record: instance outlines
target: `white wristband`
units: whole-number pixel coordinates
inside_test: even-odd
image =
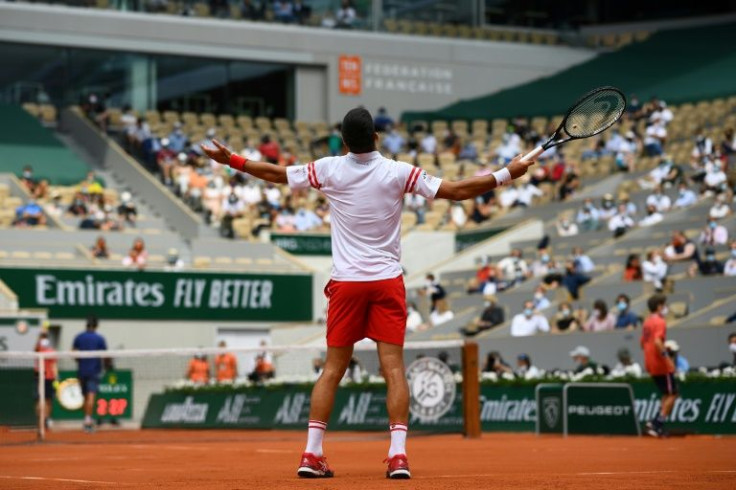
[[[506,184],[512,181],[512,179],[508,168],[504,168],[494,172],[492,174],[496,180],[497,186],[501,186]]]

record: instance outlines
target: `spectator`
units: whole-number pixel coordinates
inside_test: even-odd
[[[625,269],[623,275],[623,280],[629,282],[642,280],[643,277],[642,268],[640,257],[638,254],[630,254],[627,259]]]
[[[712,140],[709,137],[705,136],[704,129],[705,128],[699,127],[696,133],[695,140],[695,144],[691,154],[691,162],[694,166],[698,164],[706,157],[712,154],[714,148]]]
[[[664,125],[659,118],[655,118],[645,131],[644,149],[647,156],[658,156],[662,154],[667,137],[667,131]]]
[[[674,339],[670,339],[665,341],[664,345],[668,355],[672,360],[675,366],[676,373],[686,374],[690,369],[690,365],[688,361],[685,357],[680,354],[680,346]]]
[[[668,155],[662,155],[659,160],[658,165],[653,169],[644,177],[638,180],[639,186],[643,189],[652,189],[663,184],[664,181],[671,172],[673,163]]]
[[[61,201],[61,195],[58,191],[54,191],[51,195],[51,201],[46,204],[44,208],[46,214],[55,217],[59,217],[63,215],[64,211],[64,207]]]
[[[367,373],[363,368],[359,361],[356,357],[351,357],[348,366],[344,375],[343,379],[349,382],[358,383],[362,382]]]
[[[91,249],[92,255],[96,258],[105,259],[109,258],[109,252],[105,238],[103,236],[99,236],[96,241],[94,245]]]
[[[222,202],[221,209],[222,217],[220,225],[220,236],[231,239],[235,238],[235,233],[233,225],[233,221],[244,215],[245,211],[245,204],[238,197],[235,192],[231,190],[231,192],[227,198]]]
[[[29,199],[28,202],[16,208],[15,213],[15,217],[13,225],[19,227],[27,227],[42,226],[46,225],[46,217],[41,206],[33,199]]]
[[[726,174],[721,167],[720,162],[717,162],[706,166],[706,172],[703,181],[703,187],[702,191],[704,195],[721,194],[727,190],[727,181],[728,179]]]
[[[638,226],[642,227],[646,227],[653,226],[662,222],[664,218],[662,214],[657,209],[656,205],[649,204],[647,207],[646,216],[639,221]]]
[[[505,373],[511,373],[512,371],[511,367],[504,361],[500,353],[496,351],[492,351],[487,354],[486,361],[482,369],[482,373],[494,373],[497,375],[501,375]]]
[[[427,135],[421,140],[420,145],[422,152],[430,154],[436,154],[437,148],[437,142],[436,138],[433,133],[427,133]]]
[[[558,311],[553,318],[553,322],[551,330],[554,333],[572,332],[573,331],[582,330],[582,323],[573,310],[571,304],[567,302],[562,302],[558,307]]]
[[[155,154],[156,164],[162,180],[165,185],[169,186],[173,184],[172,172],[179,161],[186,164],[186,154],[181,151],[174,151],[169,140],[164,138],[161,142],[161,149]],[[180,158],[179,155],[183,155]]]
[[[562,284],[568,291],[572,299],[576,300],[579,299],[579,289],[585,284],[590,281],[590,277],[579,272],[578,272],[574,262],[570,260],[568,260],[565,265],[565,274],[562,278]]]
[[[530,207],[534,198],[543,196],[544,194],[539,188],[528,181],[518,186],[517,190],[518,194],[514,206],[526,207]]]
[[[598,229],[600,219],[600,211],[595,206],[592,199],[588,198],[584,200],[583,208],[578,211],[576,219],[579,226],[582,231],[594,231]]]
[[[248,377],[251,382],[257,383],[261,383],[266,380],[271,379],[275,377],[275,369],[272,363],[271,357],[267,351],[265,351],[260,353],[256,356],[253,370]],[[351,359],[350,364],[354,363]],[[263,341],[261,345],[264,345]]]
[[[551,302],[546,296],[546,289],[541,285],[536,288],[533,299],[534,307],[535,311],[540,311],[545,309],[551,306]]]
[[[736,366],[736,333],[731,333],[728,338],[729,350],[733,355],[733,360],[732,365]]]
[[[723,262],[717,260],[714,249],[710,248],[705,249],[705,260],[700,263],[698,267],[701,274],[705,276],[716,275],[720,275],[724,274],[725,268]]]
[[[26,165],[23,169],[20,179],[21,182],[32,196],[35,192],[36,186],[38,185],[38,181],[34,178],[32,166]]]
[[[435,308],[431,311],[429,319],[432,326],[435,327],[447,322],[454,318],[454,313],[450,309],[446,299],[443,298],[436,301],[435,304]]]
[[[273,3],[273,10],[275,19],[281,22],[286,23],[291,23],[295,21],[292,2],[289,0],[275,0]]]
[[[291,233],[296,232],[295,221],[293,211],[290,207],[286,206],[280,210],[275,220],[276,229],[281,232],[286,233]]]
[[[279,145],[276,141],[272,141],[270,136],[267,134],[261,138],[261,144],[258,148],[258,150],[262,155],[265,160],[270,163],[278,164],[280,157],[280,149]]]
[[[674,209],[683,209],[692,206],[697,203],[698,199],[696,193],[689,189],[687,183],[681,182],[678,187],[678,195],[674,203]]]
[[[558,188],[559,201],[564,201],[575,194],[575,193],[581,186],[580,178],[574,167],[570,166],[571,167],[564,167],[565,174],[559,179],[561,182]],[[554,177],[557,173],[559,168],[564,166],[564,162],[558,162],[553,169],[553,182],[555,179]]]
[[[141,238],[137,238],[134,242],[127,256],[124,257],[121,264],[126,267],[134,267],[142,271],[146,266],[147,258],[148,254],[145,248],[144,242]]]
[[[547,319],[534,311],[534,301],[525,301],[523,312],[515,315],[512,321],[510,333],[515,337],[535,335],[536,333],[543,332],[549,332],[550,328]]]
[[[297,231],[301,232],[306,231],[313,230],[322,226],[322,221],[314,211],[300,207],[297,211],[294,217],[294,225]]]
[[[312,15],[312,10],[311,6],[307,5],[303,0],[294,0],[293,7],[293,15],[297,23],[301,25],[304,25],[308,23]]]
[[[460,366],[452,361],[448,352],[446,351],[442,351],[436,356],[439,360],[448,366],[453,373],[457,373],[460,372]]]
[[[730,255],[728,259],[724,265],[724,275],[729,276],[736,276],[736,240],[732,240],[730,246]]]
[[[615,215],[609,220],[608,225],[609,230],[613,232],[613,237],[617,238],[623,235],[636,224],[629,215],[625,205],[620,204],[616,215]]]
[[[608,331],[615,329],[616,319],[612,313],[608,311],[608,308],[604,300],[599,299],[594,302],[593,310],[584,325],[584,330],[590,332]]]
[[[407,315],[406,330],[409,332],[414,332],[424,330],[426,329],[426,325],[425,325],[421,315],[418,310],[416,304],[412,302],[407,302]]]
[[[137,217],[137,205],[133,202],[131,192],[126,191],[121,194],[121,202],[117,209],[118,216],[123,219],[129,224],[134,225]]]
[[[467,215],[464,207],[461,202],[454,202],[448,210],[451,222],[458,228],[463,228],[467,222]]]
[[[617,212],[616,204],[612,194],[608,193],[603,196],[601,202],[601,206],[599,210],[599,215],[601,220],[606,221],[610,220]]]
[[[639,317],[630,310],[630,298],[624,294],[620,294],[617,299],[616,304],[617,314],[615,322],[615,329],[625,328],[630,330],[635,328],[639,325],[640,321]]]
[[[431,310],[434,310],[438,301],[443,299],[447,296],[445,290],[443,287],[435,277],[432,273],[426,275],[425,282],[425,286],[422,291],[422,293],[428,295],[431,301]]]
[[[52,424],[51,416],[53,403],[55,396],[55,385],[58,379],[58,370],[57,359],[54,357],[47,357],[43,359],[44,369],[44,381],[43,385],[44,395],[44,405],[40,406],[40,393],[36,393],[36,415],[40,416],[43,411],[44,426],[48,429]],[[50,340],[46,331],[42,331],[37,342],[34,351],[41,353],[51,353],[55,352]],[[37,390],[39,378],[40,363],[36,359],[34,367],[35,375],[34,386]]]
[[[698,252],[696,246],[686,236],[683,231],[675,231],[672,235],[671,244],[666,247],[664,253],[665,259],[669,262],[673,262],[694,260],[698,264],[700,261]]]
[[[577,346],[574,350],[570,352],[570,355],[576,363],[576,367],[573,372],[580,375],[593,375],[598,374],[600,368],[605,374],[608,372],[608,368],[604,366],[599,366],[598,364],[591,360],[590,350],[584,346]]]
[[[209,364],[206,355],[202,353],[194,355],[190,360],[186,374],[186,378],[191,382],[197,384],[205,384],[209,382],[210,376]]]
[[[671,207],[671,199],[667,195],[663,193],[661,185],[657,185],[654,189],[653,194],[649,195],[646,200],[647,206],[653,206],[658,212],[663,213],[669,211]]]
[[[545,277],[549,272],[549,265],[551,258],[546,248],[542,248],[537,250],[537,258],[531,265],[531,276],[536,278],[541,277]]]
[[[476,163],[478,158],[478,151],[476,146],[473,141],[467,141],[465,145],[461,150],[458,155],[458,160],[467,160]]]
[[[570,221],[569,217],[563,217],[557,222],[556,226],[558,234],[561,237],[573,236],[578,235],[579,231],[578,225],[575,223]]]
[[[629,172],[633,172],[635,169],[635,156],[639,153],[640,145],[640,141],[633,131],[629,131],[625,134],[625,138],[619,143],[617,151],[615,155],[615,162],[616,166],[620,171]]]
[[[93,432],[94,428],[92,418],[95,402],[95,397],[98,390],[103,367],[103,359],[97,357],[93,358],[80,358],[76,359],[77,365],[77,378],[79,382],[84,400],[83,408],[84,414],[84,422],[83,427],[86,432]],[[73,341],[73,350],[78,351],[98,351],[107,350],[107,346],[104,337],[97,333],[98,323],[97,317],[90,315],[87,319],[85,332],[78,334]],[[105,365],[109,367],[109,359],[104,359]]]
[[[516,374],[520,377],[527,380],[542,378],[542,371],[538,368],[532,364],[530,357],[526,354],[521,354],[517,356],[517,369]]]
[[[352,28],[357,20],[357,15],[355,10],[352,6],[350,0],[342,0],[340,8],[337,11],[335,15],[336,27],[341,28]]]
[[[720,219],[724,218],[728,216],[732,213],[730,206],[727,202],[725,196],[719,194],[716,199],[713,205],[709,211],[709,218]]]
[[[522,251],[519,249],[513,249],[509,256],[499,261],[498,266],[503,278],[509,285],[509,286],[523,282],[530,274],[526,261],[522,257]]]
[[[216,355],[214,360],[215,378],[218,383],[232,383],[237,378],[237,361],[235,356],[231,353],[227,352],[223,352],[223,353]],[[218,348],[225,349],[227,346],[226,341],[222,340],[218,344]]]
[[[487,296],[484,305],[485,307],[480,317],[474,319],[472,323],[468,327],[461,330],[464,334],[470,336],[495,327],[505,322],[505,313],[502,307],[498,306],[496,296]]]
[[[720,224],[713,218],[709,218],[705,227],[701,233],[699,238],[699,242],[704,245],[714,247],[712,246],[725,245],[728,243],[728,231],[726,227]]]
[[[404,198],[404,205],[406,210],[415,213],[417,217],[417,224],[421,224],[425,222],[425,218],[427,209],[427,201],[424,197],[419,194],[411,193],[407,193]]]
[[[630,376],[638,378],[642,376],[642,369],[640,365],[632,360],[629,350],[625,348],[620,348],[617,354],[618,362],[611,372],[612,377],[619,377]]]
[[[380,107],[377,112],[376,116],[374,118],[374,122],[375,128],[377,132],[381,132],[395,130],[394,124],[394,120],[389,116],[385,107]]]
[[[179,271],[184,268],[184,261],[180,258],[178,250],[175,248],[169,248],[166,259],[166,265],[164,266],[164,270],[170,272]]]
[[[389,125],[386,127],[387,133],[383,140],[382,144],[383,148],[387,150],[391,154],[393,158],[396,158],[396,155],[401,152],[402,148],[405,143],[404,139],[399,133],[396,129]]]
[[[572,251],[572,255],[575,266],[577,272],[584,274],[587,274],[593,272],[595,268],[595,264],[589,256],[584,253],[582,247],[574,247]]]
[[[502,137],[502,141],[499,146],[495,150],[495,155],[500,159],[503,164],[509,163],[513,158],[521,152],[521,139],[518,134],[513,132],[513,128],[509,126],[509,127]]]
[[[647,259],[642,264],[643,281],[652,283],[657,291],[662,291],[664,287],[664,282],[668,272],[668,265],[663,259],[660,251],[655,249],[648,252]]]
[[[241,7],[241,14],[243,19],[248,20],[258,20],[262,18],[263,14],[262,10],[257,7],[252,0],[243,0]]]

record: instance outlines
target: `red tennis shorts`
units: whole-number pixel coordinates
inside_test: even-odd
[[[376,341],[399,345],[403,345],[405,333],[407,315],[404,283],[402,275],[392,279],[374,281],[354,282],[330,280],[324,290],[328,300],[327,317],[327,345],[331,347],[342,347],[352,345],[366,337]]]

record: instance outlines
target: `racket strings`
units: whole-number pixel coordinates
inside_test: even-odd
[[[621,93],[612,89],[605,89],[586,95],[569,111],[564,124],[564,131],[573,138],[584,138],[600,133],[612,125],[621,117],[626,105],[625,99]]]

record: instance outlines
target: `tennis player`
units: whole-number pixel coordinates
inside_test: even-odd
[[[202,146],[203,150],[211,159],[269,182],[288,185],[294,189],[315,188],[329,199],[331,217],[333,266],[330,280],[324,290],[328,299],[327,322],[327,352],[323,371],[312,391],[307,444],[297,471],[300,477],[333,477],[333,472],[324,458],[322,443],[333,406],[336,390],[352,357],[354,344],[365,337],[376,341],[381,370],[387,385],[387,408],[390,425],[391,442],[387,460],[387,478],[408,479],[410,475],[405,446],[409,413],[409,394],[403,359],[403,347],[407,314],[400,258],[400,232],[403,196],[408,193],[418,194],[428,199],[442,198],[457,201],[473,198],[523,175],[534,161],[522,162],[519,155],[504,168],[490,175],[469,178],[454,182],[441,180],[412,165],[384,158],[376,149],[377,136],[371,114],[363,108],[356,108],[346,114],[342,123],[342,138],[349,151],[348,155],[323,158],[311,163],[287,168],[267,163],[248,161],[213,139],[214,147]]]

